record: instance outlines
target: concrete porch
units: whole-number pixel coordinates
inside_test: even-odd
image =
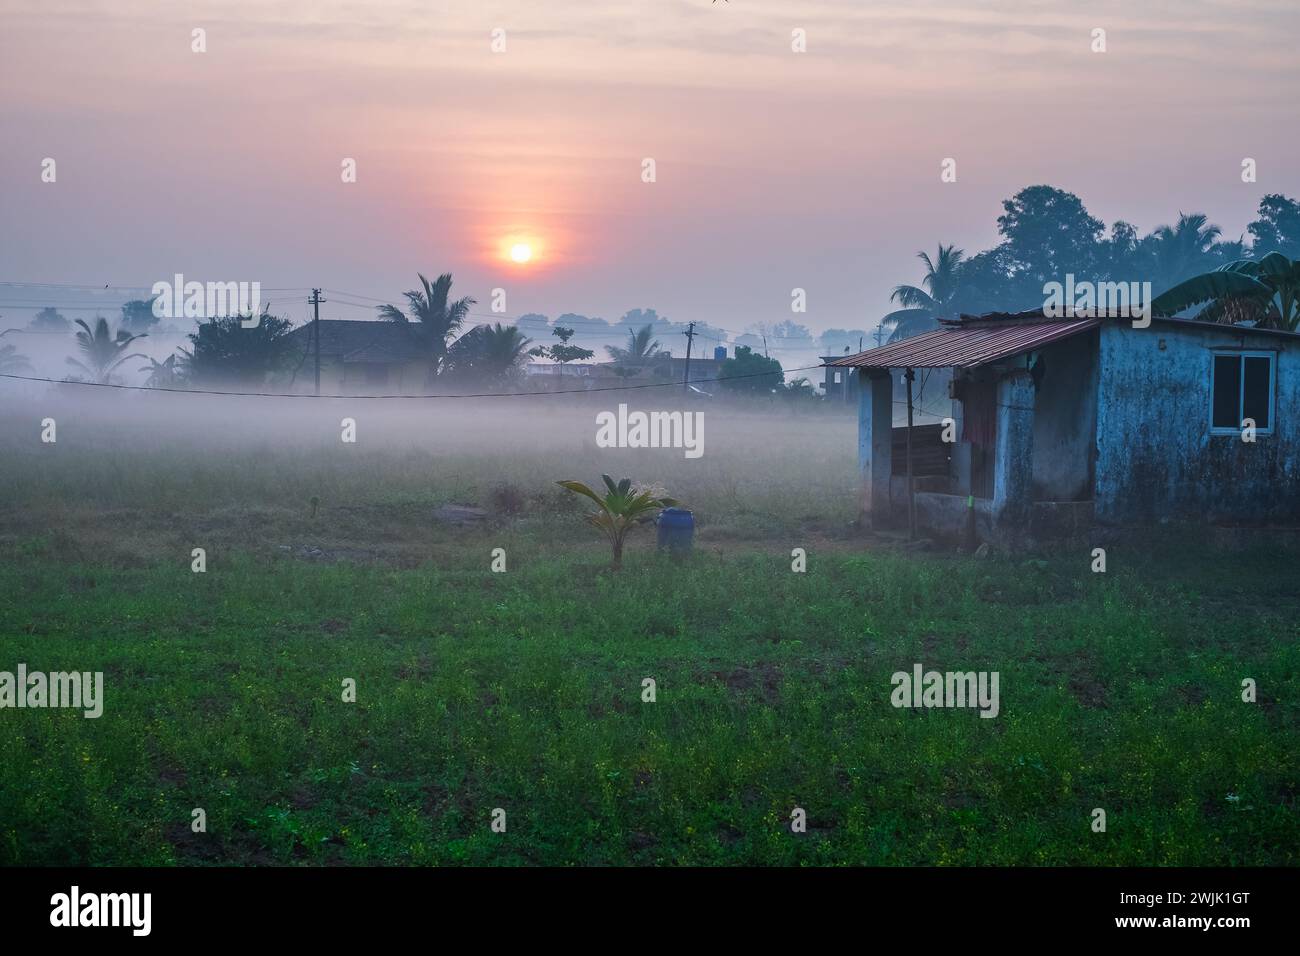
[[[864,528],[896,530],[909,527],[909,486],[900,427],[895,425],[895,372],[905,375],[913,369],[953,369],[950,412],[941,424],[947,451],[935,468],[935,425],[912,429],[912,495],[918,535],[959,540],[966,536],[973,516],[975,536],[981,541],[1004,543],[1022,539],[1072,537],[1086,532],[1094,521],[1093,448],[1095,441],[1095,348],[1077,335],[1094,331],[1095,323],[1019,323],[955,325],[839,361],[856,369],[858,407],[859,521]]]

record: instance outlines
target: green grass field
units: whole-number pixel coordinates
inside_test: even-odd
[[[763,443],[727,439],[756,429],[758,419],[716,422],[709,453],[698,462],[597,452],[551,419],[547,434],[502,441],[490,452],[432,433],[421,448],[395,436],[349,461],[325,438],[275,442],[270,425],[231,420],[174,443],[111,414],[61,410],[59,445],[41,449],[26,418],[0,420],[9,496],[0,510],[0,669],[104,671],[106,706],[99,720],[60,710],[0,710],[0,864],[769,864],[1292,865],[1300,861],[1297,806],[1300,656],[1294,553],[1263,548],[1215,553],[1202,540],[1170,536],[1109,548],[1107,573],[1091,574],[1088,548],[979,558],[908,550],[851,533],[852,424],[842,420],[768,422]],[[633,539],[622,574],[607,571],[608,549],[549,483],[558,476],[594,479],[598,469],[663,481],[701,516],[696,555],[681,564],[653,554],[649,529]],[[918,663],[939,670],[999,671],[1001,714],[982,720],[974,710],[892,708],[890,675]],[[481,528],[444,527],[429,514],[447,500],[481,502],[494,513]],[[808,549],[808,572],[791,573],[790,548]],[[190,572],[193,546],[208,547],[207,573]],[[807,833],[790,832],[792,808],[807,811]],[[507,550],[507,572],[488,570],[494,547]],[[1258,702],[1241,702],[1242,679],[1258,682]],[[191,810],[206,811],[207,833],[191,832]],[[1106,833],[1091,831],[1093,808],[1107,811]],[[493,809],[506,810],[506,833],[491,831]],[[342,701],[343,679],[356,680],[357,702]],[[645,677],[656,680],[656,702],[642,702]]]

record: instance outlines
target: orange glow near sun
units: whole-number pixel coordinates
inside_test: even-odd
[[[496,241],[498,257],[518,267],[531,268],[540,264],[541,254],[544,250],[544,245],[533,232],[511,231],[503,235]]]

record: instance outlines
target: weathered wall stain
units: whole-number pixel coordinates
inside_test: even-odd
[[[1157,323],[1143,331],[1115,323],[1101,329],[1097,416],[1096,514],[1099,521],[1147,523],[1164,518],[1230,523],[1287,523],[1300,520],[1300,345],[1288,337],[1247,333],[1216,325],[1190,326]],[[1210,435],[1211,362],[1213,349],[1264,351],[1277,353],[1275,431],[1247,444],[1238,436]]]

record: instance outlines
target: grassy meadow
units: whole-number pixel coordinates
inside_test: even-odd
[[[1199,534],[1174,531],[1108,545],[1108,572],[1094,575],[1088,545],[976,558],[854,532],[854,421],[849,416],[705,407],[705,455],[595,448],[594,405],[552,398],[512,404],[254,401],[175,396],[50,394],[7,403],[0,415],[0,669],[103,671],[105,714],[91,721],[77,711],[0,709],[0,863],[13,865],[688,864],[1295,865],[1300,859],[1296,798],[1300,771],[1300,591],[1294,584],[1297,554],[1264,544],[1218,552]],[[660,483],[698,515],[696,553],[680,563],[654,553],[652,528],[633,535],[620,574],[608,571],[609,547],[581,518],[585,505],[553,484],[559,477],[596,481],[601,471]],[[894,709],[890,676],[917,663],[928,669],[1000,672],[1000,711]],[[439,521],[436,509],[448,503],[480,505],[489,516],[466,527]],[[339,442],[341,417],[357,419],[357,445]],[[57,420],[57,442],[40,443],[42,418]],[[807,833],[790,832],[792,808],[807,811]],[[790,552],[807,549],[807,573],[792,573]],[[207,833],[191,832],[191,810],[206,810]],[[194,547],[207,549],[206,573],[189,568]],[[1257,703],[1240,700],[1245,677],[1259,684]],[[1092,833],[1092,809],[1106,809],[1107,832]],[[506,550],[506,573],[490,571],[492,549]],[[341,701],[343,679],[356,680],[357,702]],[[493,809],[506,810],[506,833],[491,831]],[[656,681],[656,701],[642,702],[644,678]]]

